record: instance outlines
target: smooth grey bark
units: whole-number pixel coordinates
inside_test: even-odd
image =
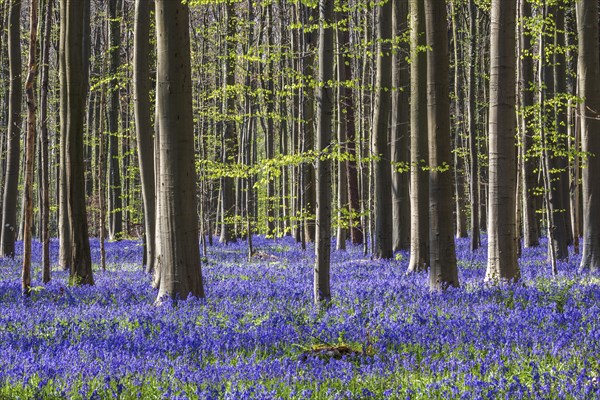
[[[316,91],[317,109],[317,151],[322,154],[330,148],[333,131],[333,113],[334,93],[331,83],[334,77],[334,30],[331,25],[334,21],[334,0],[319,0],[319,48],[318,87]],[[331,186],[332,181],[331,172],[331,160],[326,157],[317,157],[316,210],[316,226],[314,284],[314,300],[316,304],[331,299],[330,284],[331,219],[331,203],[332,199]]]
[[[427,54],[422,50],[425,45],[425,18],[423,2],[419,0],[410,0],[410,26],[411,68],[410,135],[410,177],[411,237],[410,256],[408,272],[417,272],[426,270],[429,264],[429,190],[428,175],[425,169],[428,162],[427,111],[427,79],[426,75],[427,61]]]
[[[582,172],[583,206],[583,234],[582,238],[583,246],[580,270],[584,272],[591,271],[597,273],[600,269],[600,186],[595,178],[600,168],[600,138],[597,134],[600,130],[600,69],[599,52],[598,5],[597,0],[581,0],[576,3],[578,42],[578,67],[577,71],[579,87],[579,95],[583,100],[580,104],[579,108],[581,128],[581,143],[583,152],[596,155],[588,158]]]
[[[119,81],[117,74],[120,65],[121,37],[119,16],[117,11],[120,0],[108,0],[109,29],[108,52],[110,56],[109,69],[110,82],[108,108],[107,112],[108,116],[109,154],[108,166],[109,192],[108,212],[109,218],[109,236],[111,240],[119,240],[123,235],[122,189],[121,176],[119,162],[119,129],[118,125],[119,101]]]
[[[167,298],[175,299],[185,299],[189,296],[204,297],[199,251],[196,188],[196,174],[194,158],[194,142],[191,75],[189,18],[189,6],[168,0],[156,0],[157,57],[157,103],[159,160],[158,171],[158,203],[157,214],[158,218],[157,231],[159,239],[157,243],[158,265],[160,276],[159,290],[156,302],[159,304]]]
[[[491,49],[489,135],[489,175],[488,260],[485,281],[515,281],[521,279],[517,258],[518,239],[516,223],[516,180],[517,176],[515,150],[516,141],[515,88],[516,57],[515,52],[515,26],[516,0],[492,0],[491,29]]]
[[[154,164],[154,137],[151,122],[150,83],[150,22],[151,0],[135,0],[134,44],[133,71],[134,107],[137,145],[144,212],[144,229],[146,253],[146,270],[149,274],[154,272],[155,250],[155,187]]]
[[[62,21],[64,32],[62,36],[64,53],[64,70],[60,72],[64,77],[61,87],[64,97],[66,108],[60,115],[67,119],[61,120],[61,127],[65,137],[64,143],[67,208],[70,236],[70,284],[94,284],[89,243],[85,192],[83,148],[83,132],[86,97],[88,88],[85,84],[83,43],[84,29],[84,10],[78,0],[60,0],[64,10],[65,19]]]
[[[388,259],[393,257],[392,244],[392,219],[388,216],[392,206],[390,151],[388,135],[390,125],[391,105],[392,73],[392,53],[391,44],[392,34],[391,23],[392,7],[391,0],[389,0],[378,8],[377,38],[377,55],[376,68],[374,116],[373,127],[371,138],[373,155],[377,157],[373,162],[374,194],[374,241],[372,249],[375,258]]]
[[[22,119],[21,115],[23,86],[22,85],[22,67],[20,37],[21,27],[20,23],[21,11],[21,0],[11,0],[9,7],[8,47],[9,65],[9,87],[9,114],[7,139],[6,171],[4,184],[2,220],[0,246],[0,256],[13,258],[15,254],[15,244],[17,229],[17,202],[21,145],[20,140]]]
[[[410,205],[409,184],[410,174],[406,168],[409,164],[410,154],[409,144],[410,134],[409,130],[410,124],[409,102],[410,98],[410,75],[409,66],[406,59],[410,51],[408,42],[399,41],[400,37],[408,30],[408,0],[391,0],[392,4],[392,21],[394,42],[397,47],[392,56],[392,81],[395,89],[392,94],[391,150],[392,170],[391,180],[392,188],[392,226],[393,232],[392,247],[394,251],[410,249]]]
[[[447,25],[446,4],[437,0],[425,0],[426,42],[428,46],[427,57],[427,105],[429,152],[429,265],[430,291],[442,291],[451,286],[458,288],[459,284],[456,261],[452,208],[453,183],[450,125],[449,70],[448,33]]]

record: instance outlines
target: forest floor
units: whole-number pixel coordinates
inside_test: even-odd
[[[41,282],[39,244],[35,244],[34,292],[28,300],[20,296],[20,259],[0,259],[0,398],[123,398],[261,399],[476,398],[553,398],[600,399],[600,277],[577,274],[578,255],[559,265],[559,276],[550,276],[545,243],[537,249],[525,249],[520,260],[523,278],[519,284],[500,286],[484,285],[486,246],[471,254],[467,239],[456,241],[461,287],[442,294],[429,293],[427,274],[406,275],[408,255],[400,252],[392,261],[371,261],[358,247],[332,253],[332,303],[328,309],[315,309],[312,299],[313,248],[304,251],[290,238],[271,240],[256,237],[254,241],[261,256],[249,261],[244,243],[212,246],[203,265],[206,300],[191,299],[159,307],[152,306],[157,295],[141,266],[142,248],[139,242],[107,243],[108,270],[103,272],[95,265],[95,287],[69,287],[66,272],[52,270],[52,281],[44,287]],[[94,263],[99,261],[98,242],[92,241]],[[57,243],[53,242],[52,253],[57,255]]]

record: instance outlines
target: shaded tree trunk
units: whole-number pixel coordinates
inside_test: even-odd
[[[372,251],[376,258],[388,259],[393,257],[392,244],[392,220],[388,214],[392,206],[390,154],[390,148],[388,138],[391,110],[392,66],[391,42],[392,36],[391,22],[392,8],[391,0],[378,7],[379,11],[377,29],[378,42],[375,90],[374,121],[372,135],[372,147],[373,155],[377,157],[373,162],[374,192],[374,241]]]
[[[441,291],[450,286],[459,287],[455,250],[452,207],[453,178],[451,167],[452,163],[450,128],[450,106],[448,78],[449,74],[449,62],[447,20],[445,3],[437,0],[425,0],[426,39],[429,49],[427,53],[427,103],[429,154],[429,229],[430,290],[435,291]]]
[[[595,178],[600,165],[600,138],[597,134],[600,130],[600,70],[599,49],[598,4],[597,0],[580,0],[576,5],[579,55],[578,60],[578,70],[579,94],[583,100],[580,104],[581,137],[582,151],[597,156],[588,158],[582,174],[583,204],[583,234],[582,238],[583,246],[580,270],[596,272],[600,270],[600,186]]]
[[[392,168],[392,226],[393,232],[392,247],[394,251],[405,250],[410,247],[410,221],[409,174],[406,168],[409,164],[409,127],[410,123],[409,106],[409,91],[410,81],[409,66],[405,59],[410,50],[407,42],[400,40],[401,36],[408,30],[408,2],[404,0],[393,0],[392,22],[393,28],[394,43],[397,47],[392,56],[392,81],[395,88],[392,94],[391,152]]]
[[[88,89],[85,85],[83,41],[84,33],[84,10],[80,4],[67,0],[61,0],[65,18],[60,24],[64,24],[63,31],[64,67],[60,74],[63,76],[61,89],[65,94],[64,98],[66,106],[66,110],[60,114],[67,118],[61,121],[61,130],[65,135],[65,168],[67,203],[70,237],[70,283],[75,284],[94,284],[89,243],[85,194],[83,144],[83,132],[85,108],[85,97]]]
[[[327,151],[330,145],[333,131],[333,110],[334,94],[331,82],[334,77],[334,31],[331,25],[334,21],[334,0],[319,0],[319,62],[318,79],[319,85],[316,92],[317,106],[317,149],[319,153]],[[331,186],[331,160],[325,157],[318,157],[317,162],[317,183],[316,187],[317,193],[316,222],[317,226],[315,248],[314,299],[316,303],[331,299],[330,284],[331,217],[331,203],[332,199]]]
[[[38,0],[31,0],[29,12],[30,16],[30,27],[29,70],[25,87],[28,114],[27,123],[27,130],[25,146],[25,179],[23,192],[24,200],[23,262],[22,275],[22,291],[24,295],[30,296],[31,274],[31,268],[33,209],[33,190],[35,151],[36,127],[36,104],[34,83],[37,75],[37,38],[38,16]]]
[[[17,225],[17,202],[21,145],[20,141],[21,131],[21,106],[23,89],[21,76],[22,70],[20,35],[21,0],[10,0],[8,40],[9,46],[8,52],[9,58],[10,81],[8,130],[6,171],[4,184],[2,220],[0,246],[0,256],[14,257]]]
[[[117,75],[120,64],[120,55],[121,43],[120,22],[118,12],[119,0],[109,0],[108,5],[109,27],[109,54],[110,60],[108,74],[109,72],[110,80],[108,109],[109,157],[108,167],[109,171],[108,175],[109,181],[109,205],[108,209],[109,219],[109,237],[113,240],[120,240],[123,233],[123,224],[121,175],[119,163],[119,129],[118,124],[119,102],[119,79]]]

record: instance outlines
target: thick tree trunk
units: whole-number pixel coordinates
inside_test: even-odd
[[[64,270],[70,270],[71,250],[71,236],[69,224],[66,167],[66,146],[67,134],[66,130],[67,112],[67,90],[65,56],[66,51],[65,47],[66,41],[65,37],[66,23],[65,23],[67,16],[66,1],[60,0],[60,21],[59,66],[60,72],[59,76],[60,82],[60,129],[59,150],[58,193],[59,212],[58,217],[59,243],[59,266]]]
[[[62,0],[61,3],[65,12],[65,20],[61,21],[64,26],[63,44],[65,69],[60,73],[64,76],[62,90],[65,94],[66,109],[61,115],[67,118],[61,122],[65,136],[65,167],[67,203],[67,210],[70,232],[70,283],[75,284],[94,284],[89,243],[85,193],[83,147],[83,132],[86,94],[88,89],[85,85],[83,52],[84,22],[84,11],[79,2],[74,0]]]
[[[134,108],[138,156],[144,211],[144,231],[146,251],[146,270],[149,274],[154,272],[155,248],[155,187],[154,164],[154,137],[151,122],[150,87],[150,22],[151,0],[136,0],[135,7],[134,48],[133,70],[134,76]]]
[[[430,286],[431,291],[441,291],[450,286],[458,287],[459,283],[457,270],[454,237],[452,205],[453,183],[450,127],[450,104],[448,79],[449,73],[449,62],[447,20],[445,3],[437,0],[425,0],[426,28],[426,41],[429,48],[427,52],[427,103],[429,154],[429,218],[430,228],[429,232]]]
[[[158,263],[157,267],[160,274],[160,283],[157,301],[159,305],[165,298],[178,299],[185,299],[189,296],[204,297],[199,251],[196,194],[196,173],[195,169],[191,77],[189,16],[189,6],[169,0],[156,0],[157,55],[157,110],[159,133],[158,197],[157,212],[158,219],[157,230],[159,239],[157,243]]]
[[[580,104],[581,140],[583,152],[597,156],[587,158],[587,164],[583,169],[582,177],[583,199],[583,235],[582,239],[583,247],[580,270],[598,272],[600,268],[600,186],[595,178],[600,167],[600,138],[597,134],[600,130],[600,65],[598,44],[599,40],[598,11],[598,0],[581,0],[576,3],[579,54],[578,59],[578,70],[579,94],[583,100]]]
[[[422,49],[425,44],[425,18],[423,1],[418,0],[410,0],[411,68],[411,84],[410,123],[411,127],[410,140],[410,179],[411,235],[410,258],[408,272],[417,272],[426,270],[429,264],[429,191],[428,176],[424,160],[428,160],[427,115],[427,84],[426,77],[427,59],[426,54]]]
[[[375,87],[374,122],[372,133],[372,147],[373,155],[377,157],[373,162],[374,192],[374,209],[375,227],[373,249],[373,255],[377,258],[389,259],[393,257],[392,244],[392,220],[388,214],[392,206],[390,152],[388,136],[390,121],[392,77],[392,61],[391,46],[392,32],[391,25],[392,5],[390,0],[378,8],[379,12],[377,28],[378,32],[377,67]]]
[[[10,74],[9,110],[6,172],[4,184],[2,220],[0,246],[0,256],[14,257],[17,226],[17,202],[21,145],[20,141],[21,131],[21,106],[23,89],[21,76],[22,70],[20,35],[21,0],[10,0],[8,36],[9,50],[8,49]]]
[[[516,137],[515,92],[515,78],[516,60],[514,44],[515,40],[515,26],[516,0],[493,0],[491,18],[491,56],[490,85],[489,144],[489,205],[488,244],[488,262],[485,280],[491,281],[516,281],[521,277],[517,261],[518,236],[516,228],[516,180],[517,176],[515,151]]]

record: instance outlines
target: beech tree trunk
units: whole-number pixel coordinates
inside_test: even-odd
[[[518,237],[516,228],[516,180],[517,176],[515,151],[516,137],[515,95],[515,80],[516,58],[514,45],[515,39],[515,26],[516,0],[493,0],[491,19],[491,56],[490,89],[489,140],[489,174],[488,261],[485,280],[490,281],[515,281],[520,279],[520,273],[517,261]]]
[[[391,112],[392,64],[391,44],[392,34],[391,23],[392,7],[391,0],[389,0],[378,8],[379,13],[377,27],[377,59],[375,89],[374,119],[372,135],[372,152],[376,158],[373,162],[374,194],[374,241],[372,249],[375,258],[389,259],[393,257],[392,244],[392,219],[389,214],[392,207],[390,152],[388,136]]]
[[[429,186],[425,163],[428,158],[427,113],[427,54],[422,50],[425,45],[425,18],[423,1],[417,0],[410,0],[410,20],[411,28],[410,32],[411,62],[410,143],[410,177],[411,237],[410,256],[408,272],[417,272],[426,270],[429,264]]]
[[[36,129],[36,103],[34,83],[37,75],[37,64],[36,60],[37,52],[38,3],[38,0],[31,0],[29,13],[30,15],[30,27],[29,70],[25,87],[28,112],[25,157],[25,179],[23,192],[24,200],[23,262],[22,275],[22,291],[24,295],[30,296],[31,274],[31,258],[33,211],[33,190],[35,151]]]
[[[151,122],[150,87],[150,22],[151,0],[136,0],[135,9],[133,79],[134,89],[134,108],[138,156],[144,211],[144,230],[146,253],[146,270],[149,274],[154,272],[155,250],[155,187],[154,164],[154,137]]]
[[[60,23],[64,25],[63,45],[65,69],[60,71],[63,76],[61,90],[65,92],[66,110],[60,115],[67,118],[61,121],[61,129],[65,134],[65,170],[66,180],[67,210],[70,232],[70,284],[94,284],[89,243],[85,193],[83,147],[83,133],[86,97],[88,88],[85,84],[83,43],[84,31],[84,10],[79,1],[75,0],[60,0],[64,11],[65,19]]]
[[[123,224],[121,175],[119,163],[119,129],[118,124],[119,102],[119,81],[117,74],[120,63],[121,40],[119,14],[117,13],[119,0],[108,0],[109,31],[109,50],[110,60],[108,73],[110,78],[108,110],[109,158],[108,166],[109,170],[108,176],[109,180],[109,205],[108,209],[109,217],[109,236],[111,240],[117,240],[121,239],[123,232]]]
[[[6,171],[4,186],[2,220],[0,246],[0,256],[13,258],[15,254],[15,244],[17,229],[17,202],[21,146],[20,142],[22,117],[21,116],[21,108],[23,88],[21,79],[22,69],[20,35],[21,0],[10,0],[9,11],[8,44],[9,66],[10,73],[9,78],[9,110]]]
[[[316,92],[317,108],[317,149],[319,153],[326,151],[330,147],[333,130],[333,111],[334,93],[331,83],[334,77],[334,30],[332,26],[334,19],[334,0],[319,0],[319,62],[318,79],[319,85]],[[317,157],[316,222],[317,226],[315,246],[314,299],[316,304],[331,299],[330,286],[331,219],[331,203],[332,199],[331,186],[332,181],[331,174],[331,160],[326,157]]]
[[[426,41],[429,48],[427,52],[427,103],[429,154],[429,230],[430,290],[435,291],[442,291],[450,286],[459,287],[456,260],[452,208],[453,183],[450,127],[449,65],[447,18],[446,4],[437,0],[425,0]]]
[[[582,151],[596,156],[588,158],[582,174],[583,204],[583,233],[582,240],[583,246],[580,270],[585,272],[589,271],[598,272],[600,268],[600,186],[597,181],[597,173],[600,169],[600,140],[598,134],[600,130],[600,65],[598,43],[599,43],[598,4],[597,0],[581,0],[576,3],[579,54],[578,59],[578,69],[579,95],[583,100],[580,104],[581,137]]]
[[[160,278],[157,305],[167,298],[184,300],[189,296],[204,297],[200,260],[198,237],[198,225],[196,197],[196,174],[194,158],[194,142],[192,100],[189,19],[189,9],[187,5],[169,0],[156,0],[157,58],[157,110],[159,134],[159,145],[157,229],[158,235],[157,249]]]

